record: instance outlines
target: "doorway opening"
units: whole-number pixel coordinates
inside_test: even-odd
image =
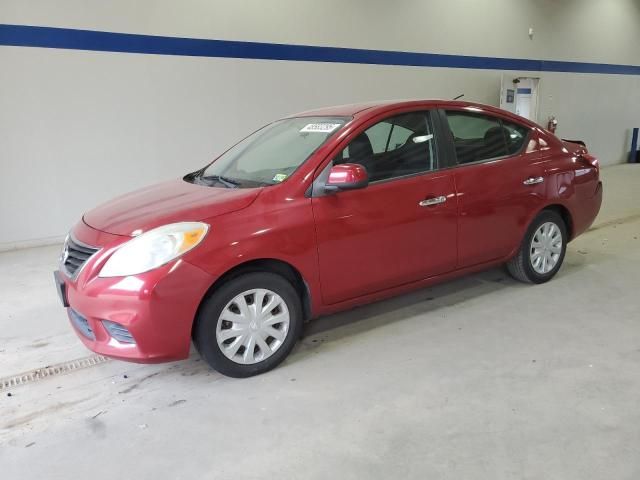
[[[510,75],[503,74],[501,84],[500,108],[511,112],[538,123],[538,100],[539,78],[531,77],[514,77]]]

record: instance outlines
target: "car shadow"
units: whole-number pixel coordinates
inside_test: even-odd
[[[301,358],[315,351],[321,344],[343,339],[393,323],[405,321],[417,315],[435,313],[439,310],[466,302],[508,288],[518,289],[535,288],[535,285],[522,283],[513,279],[507,272],[504,266],[490,269],[417,290],[413,292],[316,319],[306,324],[302,338],[291,356]],[[564,263],[554,280],[574,275],[589,265],[606,260],[607,255],[591,250],[588,255],[583,250],[569,248]]]
[[[462,277],[385,300],[373,303],[335,314],[313,320],[306,325],[301,343],[301,350],[329,340],[336,340],[377,328],[390,323],[400,322],[414,316],[431,313],[444,308],[463,303],[504,288],[526,288],[526,286],[512,279],[503,268],[494,268],[482,272]]]
[[[417,315],[436,313],[440,310],[461,304],[504,289],[536,288],[535,286],[515,281],[502,266],[494,268],[448,281],[385,300],[379,301],[342,312],[315,319],[305,325],[302,337],[285,363],[295,363],[318,351],[321,345],[341,340],[394,323],[405,321]],[[208,367],[201,359],[195,348],[191,348],[190,357],[186,360],[171,364],[166,370],[167,374],[186,376],[212,376],[216,379],[225,378]],[[576,251],[570,251],[557,277],[570,276],[585,268],[588,261],[583,254]]]

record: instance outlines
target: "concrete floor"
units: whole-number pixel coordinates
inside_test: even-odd
[[[391,478],[512,479],[640,479],[640,166],[627,165],[604,169],[605,205],[594,228],[570,244],[564,265],[556,279],[546,285],[530,286],[517,283],[497,269],[316,321],[290,358],[279,368],[263,376],[242,380],[227,379],[207,369],[195,354],[188,360],[168,365],[144,366],[113,361],[13,388],[0,391],[0,471],[3,479],[146,478],[294,478],[387,479]],[[0,253],[0,378],[89,355],[72,333],[54,292],[51,276],[59,246]]]

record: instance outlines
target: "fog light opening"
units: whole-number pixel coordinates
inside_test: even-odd
[[[106,320],[102,320],[102,324],[111,337],[121,343],[130,344],[134,344],[136,343],[132,335],[127,328],[120,324],[119,323]]]

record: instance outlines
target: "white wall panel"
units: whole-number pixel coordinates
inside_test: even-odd
[[[640,58],[637,47],[640,43],[640,3],[636,0],[312,0],[59,0],[0,0],[0,23],[52,26],[132,33],[348,47],[473,55],[553,59],[557,60],[637,64]],[[535,28],[533,41],[528,36],[529,26]]]
[[[319,106],[386,98],[451,98],[463,92],[466,99],[497,105],[502,71],[185,57],[13,47],[0,48],[0,249],[60,238],[87,209],[118,194],[195,169],[253,129],[279,116]],[[351,2],[257,1],[167,1],[149,2],[64,0],[60,2],[0,0],[0,23],[37,25],[179,36],[461,54],[638,64],[640,14],[637,1],[584,2],[532,1],[355,1]],[[585,139],[604,164],[624,161],[630,127],[640,123],[640,76],[526,72],[513,72],[514,76],[541,76],[540,121],[553,114],[559,118],[561,136]],[[533,41],[526,35],[530,24],[536,30]],[[583,28],[597,18],[600,28]]]

